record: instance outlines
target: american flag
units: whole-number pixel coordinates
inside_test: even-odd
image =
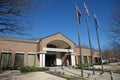
[[[84,5],[85,11],[87,15],[88,16],[89,16],[89,12],[87,7],[84,1]]]
[[[99,23],[97,18],[95,14],[94,15],[94,22],[97,29],[99,27]]]
[[[76,4],[76,7],[77,19],[80,24],[80,20],[81,16],[82,15],[80,10]]]

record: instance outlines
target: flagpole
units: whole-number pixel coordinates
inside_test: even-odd
[[[99,49],[100,59],[101,63],[102,73],[104,73],[102,60],[102,52],[101,51],[99,38],[97,26],[96,27],[96,33],[98,44]]]
[[[77,10],[76,8],[77,19],[76,17],[77,24],[77,28],[78,38],[78,44],[80,57],[81,70],[81,77],[85,76],[83,74],[82,59],[81,46],[80,33],[80,23],[82,22],[78,21],[78,17]],[[77,6],[76,2],[75,5],[76,6]]]
[[[90,36],[90,32],[88,20],[88,14],[86,17],[87,29],[89,42],[90,50],[91,58],[91,62],[93,73],[94,76],[95,74],[94,65],[93,61],[92,48]]]
[[[78,40],[79,46],[78,44],[79,50],[80,58],[81,70],[81,75],[83,78],[83,73],[82,60],[82,55],[81,50],[81,46],[80,42],[81,44],[80,37],[80,26],[77,22],[77,30],[78,36]]]
[[[102,73],[104,73],[102,60],[102,54],[100,44],[98,31],[99,23],[95,14],[94,15],[94,10],[93,12],[94,16],[94,20],[96,32],[97,39],[99,51],[100,57],[101,66],[102,70]]]

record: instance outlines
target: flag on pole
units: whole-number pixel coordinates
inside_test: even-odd
[[[89,15],[90,17],[88,9],[84,1],[84,5],[85,11],[88,17]]]
[[[80,21],[81,15],[82,15],[80,10],[76,4],[76,8],[77,18],[77,20],[80,25]]]
[[[95,14],[94,15],[94,19],[95,27],[98,28],[99,28],[99,23],[97,18]]]

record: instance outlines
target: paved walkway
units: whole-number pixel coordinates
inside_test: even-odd
[[[66,80],[66,79],[55,76],[54,75],[48,74],[44,72],[37,72],[23,73],[25,74],[18,72],[20,71],[13,70],[15,71],[6,71],[1,74],[0,75],[0,80]]]
[[[66,80],[66,79],[55,76],[44,72],[36,72],[22,73],[18,70],[14,70],[12,71],[6,71],[0,74],[0,80]],[[101,76],[99,71],[95,71],[95,75],[92,75],[92,71],[86,70],[84,70],[84,77],[87,78],[89,79],[87,80],[111,80],[111,77],[109,72],[106,72],[103,74]],[[65,73],[66,74],[74,76],[81,76],[81,70],[79,69],[67,69],[63,70],[57,70],[55,71],[60,71]],[[113,74],[115,79],[113,80],[120,80],[120,74],[114,73]],[[87,75],[90,74],[90,76]]]
[[[99,71],[95,71],[95,75],[91,74],[94,72],[88,70],[84,70],[84,77],[89,79],[92,80],[111,80],[111,77],[109,72],[106,72],[103,74],[101,76]],[[79,70],[75,69],[69,69],[67,70],[61,70],[61,72],[64,72],[66,74],[76,76],[81,76],[81,70],[77,69]],[[113,72],[114,78],[114,80],[120,80],[120,74],[114,73]],[[90,76],[87,75],[90,74]]]

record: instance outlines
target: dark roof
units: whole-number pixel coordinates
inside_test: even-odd
[[[59,34],[63,35],[63,36],[75,44],[75,43],[63,34],[59,32],[54,34],[53,34],[40,39],[41,38],[30,38],[32,39],[19,38],[6,36],[0,36],[0,40],[8,41],[19,42],[32,43],[37,43],[41,41],[41,40],[49,37],[52,36]]]
[[[59,34],[60,34],[69,40],[73,43],[75,44],[73,41],[60,32],[54,34],[41,38],[41,40],[49,37],[52,36]]]
[[[9,41],[19,42],[30,43],[36,43],[40,41],[40,39],[30,39],[20,38],[12,37],[4,36],[0,36],[0,40]]]

